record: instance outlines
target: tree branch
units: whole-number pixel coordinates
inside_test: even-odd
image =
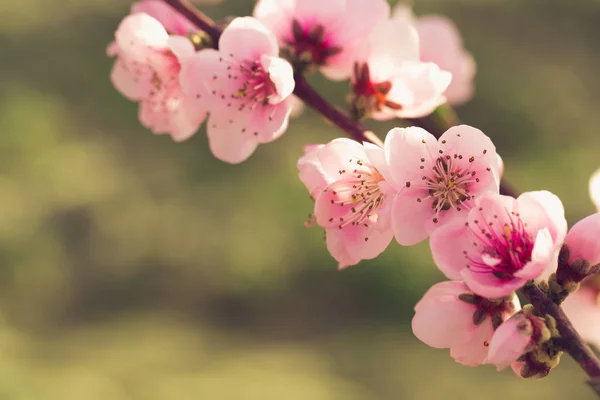
[[[557,342],[581,367],[592,380],[600,379],[600,361],[588,345],[584,341],[574,327],[562,309],[548,298],[539,287],[534,284],[530,284],[522,287],[521,292],[534,307],[539,312],[543,315],[550,315],[555,319],[560,336]]]

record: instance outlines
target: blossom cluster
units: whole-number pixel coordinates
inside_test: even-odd
[[[114,86],[128,99],[138,102],[140,123],[157,134],[167,134],[177,141],[186,140],[196,133],[205,120],[210,150],[218,159],[236,164],[247,159],[258,145],[276,140],[286,131],[292,107],[296,102],[294,72],[317,67],[329,78],[337,80],[349,79],[352,86],[350,106],[354,113],[378,119],[425,116],[447,100],[455,104],[464,102],[471,96],[474,65],[472,58],[462,47],[460,38],[451,22],[440,17],[416,19],[404,8],[392,12],[386,0],[289,1],[261,0],[257,2],[253,17],[236,18],[226,27],[217,43],[212,43],[184,17],[161,0],[141,0],[132,6],[130,15],[122,21],[107,54],[116,58],[111,76]],[[449,43],[438,43],[436,37],[446,38]]]
[[[526,192],[517,197],[499,194],[504,165],[491,139],[477,128],[457,124],[438,137],[418,126],[395,128],[388,132],[382,145],[339,138],[324,144],[307,144],[297,163],[299,177],[315,202],[311,220],[325,230],[326,247],[341,269],[378,256],[393,242],[409,247],[428,239],[433,261],[448,280],[432,286],[416,306],[412,326],[416,336],[431,347],[448,348],[453,359],[465,365],[493,364],[499,369],[510,366],[519,377],[543,377],[557,364],[562,350],[554,341],[559,335],[554,318],[541,314],[529,305],[522,308],[515,292],[530,285],[538,285],[555,304],[562,304],[585,339],[600,345],[600,277],[600,212],[581,220],[568,231],[561,199],[547,191]],[[461,105],[472,97],[475,66],[472,56],[465,50],[455,25],[441,16],[415,17],[405,5],[391,9],[386,0],[338,0],[326,2],[313,0],[258,0],[252,17],[238,17],[223,23],[224,28],[217,42],[162,0],[140,0],[120,24],[106,53],[115,59],[110,79],[120,93],[139,104],[139,122],[156,134],[168,134],[177,142],[191,138],[205,122],[209,146],[215,157],[229,163],[241,163],[253,154],[259,144],[270,143],[284,134],[299,99],[295,97],[297,77],[317,70],[330,80],[349,81],[348,113],[356,120],[416,119],[426,117],[443,104]],[[600,171],[590,181],[590,194],[600,211]]]

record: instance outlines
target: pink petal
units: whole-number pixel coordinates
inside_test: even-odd
[[[581,336],[587,341],[600,348],[600,309],[598,301],[598,291],[594,288],[585,286],[576,292],[569,295],[561,306]]]
[[[558,248],[553,241],[551,236],[549,230],[546,228],[537,232],[534,247],[531,256],[531,261],[525,264],[522,269],[513,274],[514,276],[526,280],[537,279],[549,268],[553,273],[557,268]]]
[[[231,65],[233,61],[230,57],[222,55],[219,51],[212,49],[206,49],[196,53],[191,57],[183,60],[179,79],[182,88],[187,95],[193,98],[204,98],[212,107],[227,108],[227,102],[222,100],[224,95],[226,100],[230,98],[231,93],[235,93],[239,90],[240,84],[233,79],[228,79],[228,72],[227,67]]]
[[[345,0],[329,0],[325,2],[321,0],[295,0],[295,7],[293,17],[299,21],[304,29],[310,28],[315,24],[321,24],[327,29],[339,25],[340,17],[344,14],[347,1]]]
[[[451,348],[469,342],[474,332],[473,317],[476,307],[460,300],[458,296],[463,293],[470,293],[469,289],[460,282],[441,282],[429,289],[415,307],[415,315],[412,320],[412,330],[416,337],[427,345],[436,348]]]
[[[535,232],[546,227],[548,228],[552,236],[553,241],[557,243],[564,241],[567,231],[567,224],[564,213],[564,208],[559,198],[553,194],[547,191],[524,192],[517,200],[516,210],[520,213],[524,222],[527,222],[528,230]]]
[[[416,197],[412,195],[413,191],[404,191],[398,193],[392,204],[392,225],[395,237],[399,244],[406,246],[414,245],[426,239],[429,234],[426,224],[431,218],[431,204],[424,201],[419,202]]]
[[[339,232],[345,236],[345,243],[348,249],[349,254],[354,258],[361,259],[371,259],[375,258],[383,252],[389,245],[393,237],[393,233],[391,229],[383,230],[378,229],[378,223],[371,223],[367,229],[362,225],[345,228]]]
[[[253,15],[268,27],[275,35],[279,41],[280,44],[284,44],[286,40],[291,39],[292,29],[292,22],[296,0],[258,0],[254,9]]]
[[[589,183],[589,191],[592,201],[600,212],[600,168],[591,176]]]
[[[460,34],[451,20],[445,17],[436,15],[428,15],[417,18],[416,25],[419,36],[422,60],[436,63],[442,69],[452,73],[453,79],[445,94],[450,104],[457,105],[464,103],[472,97],[474,90],[474,76],[476,72],[476,65],[472,56],[463,49],[462,41]]]
[[[391,179],[385,157],[385,151],[380,147],[371,143],[365,142],[363,144],[364,150],[367,156],[369,161],[379,172],[383,177],[387,180]]]
[[[390,16],[390,6],[386,0],[346,0],[346,9],[340,24],[335,27],[335,33],[332,33],[333,41],[339,44],[344,43],[348,43],[366,36],[380,23],[384,22]],[[325,2],[320,1],[322,8]],[[318,3],[318,0],[311,0],[313,1]]]
[[[134,101],[138,101],[143,98],[147,97],[152,89],[151,85],[149,84],[151,72],[149,69],[142,69],[132,70],[124,60],[119,57],[114,64],[111,73],[111,82],[121,94],[130,100]]]
[[[488,358],[488,362],[495,365],[499,371],[509,366],[516,361],[525,351],[532,340],[531,334],[533,333],[533,328],[531,323],[524,314],[517,314],[501,324],[494,333],[489,345]]]
[[[146,14],[134,14],[125,17],[119,26],[115,34],[116,42],[121,50],[121,54],[125,54],[129,59],[143,63],[152,55],[154,51],[167,48],[169,36],[160,22]]]
[[[470,269],[465,268],[460,272],[465,283],[474,293],[486,298],[499,298],[509,295],[524,285],[527,281],[527,279],[516,278],[510,279],[502,279],[498,278],[491,273],[484,273],[476,272]]]
[[[273,82],[278,96],[273,96],[269,99],[269,103],[276,104],[282,101],[288,97],[293,93],[295,86],[295,82],[293,76],[293,69],[290,63],[282,58],[265,55],[261,56],[261,63],[265,70],[268,71],[270,80]]]
[[[234,119],[224,113],[215,113],[210,115],[207,124],[207,133],[209,141],[209,146],[214,156],[222,161],[234,164],[240,163],[246,160],[255,150],[259,143],[256,137],[247,128],[250,122],[252,115],[249,111],[242,113],[237,113]]]
[[[289,118],[292,107],[289,97],[286,101],[273,105],[260,106],[254,109],[252,120],[246,128],[254,134],[258,139],[260,143],[268,143],[273,141],[280,137],[287,130]]]
[[[190,21],[167,4],[161,0],[142,0],[132,5],[131,12],[132,14],[139,13],[144,13],[149,15],[159,21],[170,34],[184,36],[191,32],[199,31]]]
[[[404,187],[408,181],[415,180],[420,180],[423,174],[418,166],[424,165],[426,170],[430,166],[433,161],[433,156],[438,153],[439,147],[437,139],[432,135],[423,129],[416,127],[408,128],[394,128],[386,136],[384,147],[386,154],[386,160],[389,167],[390,174],[396,184],[400,187]],[[425,163],[421,163],[421,158],[425,158]]]
[[[233,20],[223,32],[219,41],[219,49],[225,54],[233,54],[237,59],[246,60],[259,60],[262,55],[278,56],[279,52],[279,47],[275,37],[264,24],[252,17],[240,17]]]
[[[188,38],[181,36],[170,36],[168,40],[168,45],[170,49],[176,57],[181,64],[186,60],[190,59],[196,52],[193,44]]]
[[[355,258],[351,256],[346,245],[344,241],[344,236],[339,233],[336,229],[326,229],[326,240],[327,248],[330,253],[335,260],[338,261],[338,269],[340,270],[350,266],[358,264],[360,262],[360,258]]]
[[[317,156],[316,151],[325,145],[307,145],[304,149],[304,155],[298,160],[297,165],[299,172],[299,177],[308,190],[311,197],[316,198],[318,193],[322,192],[329,183],[326,177],[320,162]]]
[[[354,168],[356,160],[368,161],[368,157],[363,146],[353,140],[345,138],[338,138],[340,139],[335,139],[322,148],[317,151],[317,155],[326,174],[333,179],[338,179],[340,169],[347,169]]]
[[[471,366],[477,366],[487,362],[488,350],[489,343],[494,332],[492,324],[490,319],[488,319],[478,327],[470,341],[458,346],[451,348],[450,355],[458,362],[464,365]]]
[[[430,238],[430,246],[434,262],[437,266],[448,278],[457,280],[462,278],[461,272],[469,262],[464,252],[469,250],[473,245],[473,238],[470,231],[464,222],[455,222],[443,226],[433,232]]]
[[[439,139],[440,143],[446,141],[442,147],[446,153],[453,153],[462,154],[464,157],[468,155],[465,161],[471,156],[480,160],[491,168],[496,177],[500,176],[499,171],[500,167],[495,146],[489,137],[480,130],[476,128],[466,125],[460,125],[448,129]]]
[[[391,77],[392,85],[392,89],[388,94],[388,98],[393,101],[403,105],[402,109],[396,111],[397,116],[403,118],[418,118],[426,116],[432,112],[441,104],[445,103],[446,99],[443,94],[450,83],[452,78],[451,74],[445,71],[440,70],[438,66],[432,63],[412,62],[407,62],[398,68],[395,75]]]
[[[565,244],[569,247],[570,253],[569,261],[571,262],[579,258],[589,261],[592,266],[600,263],[600,239],[600,213],[596,213],[585,218],[574,225],[569,231],[565,239]]]

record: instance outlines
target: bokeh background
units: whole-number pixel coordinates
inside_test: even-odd
[[[261,147],[247,163],[232,167],[211,157],[203,131],[185,143],[175,144],[167,137],[153,135],[138,125],[136,105],[125,100],[111,87],[108,77],[112,62],[104,51],[131,2],[123,0],[0,0],[0,399],[70,400],[123,399],[353,400],[416,399],[594,398],[577,366],[566,357],[548,380],[518,381],[509,370],[498,374],[493,367],[468,368],[455,363],[445,350],[430,349],[415,339],[409,329],[413,306],[431,284],[443,278],[431,261],[426,244],[406,249],[394,244],[380,257],[339,273],[326,251],[320,230],[303,226],[312,204],[296,175],[295,163],[305,142],[326,142],[341,134],[312,112],[305,112],[278,142]],[[549,189],[562,197],[571,223],[594,210],[587,196],[587,178],[600,164],[600,79],[600,2],[588,0],[551,1],[531,0],[416,0],[416,14],[441,13],[454,18],[478,63],[477,96],[458,111],[463,121],[482,129],[494,139],[506,165],[505,176],[522,190]],[[252,0],[225,0],[221,5],[204,8],[214,18],[250,13]],[[335,102],[341,103],[348,85],[327,83],[314,76],[321,90]],[[393,125],[372,125],[382,136]]]

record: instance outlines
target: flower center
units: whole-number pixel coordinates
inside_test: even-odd
[[[460,205],[466,200],[471,200],[468,187],[469,183],[473,181],[479,181],[479,179],[475,178],[476,172],[462,172],[459,168],[455,168],[452,164],[452,158],[448,158],[438,157],[432,170],[433,174],[425,180],[428,187],[430,196],[433,198],[432,208],[438,213],[452,208],[460,210]]]
[[[242,109],[247,106],[254,108],[257,104],[267,105],[270,99],[276,92],[275,86],[271,80],[269,73],[265,70],[260,61],[242,61],[239,66],[242,80],[242,84],[235,95],[236,98],[243,100],[241,107]],[[233,76],[229,75],[230,79]]]
[[[294,20],[292,24],[292,38],[287,40],[289,54],[287,55],[292,64],[301,64],[305,66],[312,64],[320,65],[324,65],[329,57],[339,53],[343,50],[340,47],[331,45],[325,38],[325,27],[320,24],[314,24],[308,29],[304,29],[298,20]]]
[[[401,110],[403,106],[388,99],[387,96],[392,88],[391,81],[385,81],[377,83],[372,82],[369,67],[367,63],[354,63],[354,75],[352,91],[351,106],[352,113],[355,118],[360,119],[366,116],[373,111],[381,111],[386,107],[395,110]]]
[[[350,162],[358,166],[351,171],[343,170],[339,171],[341,178],[327,187],[324,192],[331,192],[334,196],[331,200],[331,204],[337,204],[343,209],[338,218],[340,230],[349,225],[353,226],[362,225],[368,226],[368,222],[377,222],[377,211],[383,206],[384,196],[379,187],[379,182],[384,181],[383,177],[375,167],[359,159],[351,159]],[[335,218],[330,218],[330,222],[334,222]]]
[[[527,225],[521,219],[519,213],[511,212],[507,221],[499,219],[497,215],[493,215],[495,221],[479,220],[473,221],[476,226],[470,226],[471,230],[477,239],[478,243],[482,247],[481,251],[483,255],[480,261],[470,259],[470,269],[476,272],[491,273],[499,279],[511,279],[513,274],[521,269],[530,261],[534,245],[534,241],[526,229]]]

